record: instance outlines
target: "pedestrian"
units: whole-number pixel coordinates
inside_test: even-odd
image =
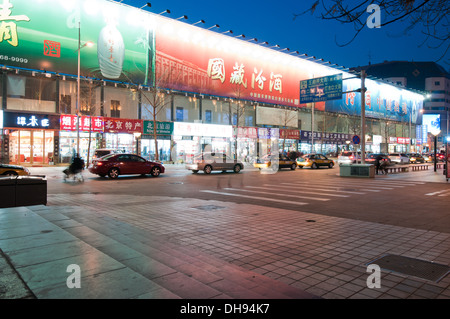
[[[383,157],[380,155],[379,154],[376,158],[375,164],[376,168],[376,174],[377,176],[380,170],[382,160],[383,162]]]

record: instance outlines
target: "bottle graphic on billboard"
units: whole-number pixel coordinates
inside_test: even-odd
[[[122,72],[125,52],[125,47],[124,43],[123,38],[120,32],[116,27],[115,24],[110,22],[102,29],[99,35],[97,52],[98,54],[98,59],[100,70],[102,74],[105,78],[114,79],[120,78]]]

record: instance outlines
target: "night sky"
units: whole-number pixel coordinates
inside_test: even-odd
[[[450,70],[450,52],[441,60],[437,61],[444,52],[444,48],[436,49],[429,48],[427,44],[420,46],[425,38],[418,27],[405,34],[403,25],[394,24],[376,29],[365,28],[351,44],[343,47],[338,46],[336,42],[341,44],[349,41],[354,35],[353,25],[343,25],[336,21],[326,21],[319,18],[317,12],[314,16],[308,13],[294,19],[294,14],[303,12],[309,8],[314,1],[271,0],[247,1],[240,0],[214,1],[198,0],[194,1],[178,0],[165,0],[163,1],[150,1],[152,7],[143,9],[158,14],[168,9],[172,12],[164,15],[175,19],[187,14],[188,18],[181,21],[192,24],[200,20],[206,20],[205,25],[197,24],[205,29],[217,24],[221,27],[213,29],[217,32],[233,31],[233,36],[244,34],[246,39],[257,38],[259,43],[267,41],[270,46],[279,45],[280,49],[289,48],[290,52],[297,51],[346,67],[352,67],[380,63],[384,61],[436,61],[446,69]],[[145,5],[148,1],[136,0],[125,0],[121,2],[140,8]],[[381,20],[385,18],[382,13]]]

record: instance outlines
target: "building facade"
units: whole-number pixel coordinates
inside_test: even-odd
[[[305,55],[292,54],[273,49],[111,1],[73,1],[43,0],[35,4],[22,0],[6,0],[9,34],[4,33],[0,39],[1,148],[2,162],[31,165],[48,165],[68,162],[77,150],[86,159],[90,159],[96,148],[112,148],[140,154],[146,158],[182,163],[190,160],[195,153],[208,150],[224,152],[248,161],[269,152],[288,151],[331,153],[356,146],[349,144],[352,136],[361,134],[361,93],[355,93],[362,83],[349,70],[329,65]],[[416,125],[420,120],[423,98],[421,94],[378,80],[366,79],[366,151],[381,152],[416,150]],[[342,98],[324,102],[300,104],[300,80],[331,76],[342,73]]]
[[[423,114],[438,115],[440,120],[440,129],[441,133],[438,137],[438,148],[445,144],[446,139],[449,135],[448,129],[450,105],[450,73],[441,66],[435,62],[420,62],[398,61],[386,61],[382,63],[353,68],[357,71],[365,70],[369,74],[392,82],[410,89],[420,90],[427,93],[424,103],[423,110]],[[424,144],[428,145],[428,148],[432,147],[432,136],[425,131]],[[422,125],[425,123],[419,122],[418,125]]]

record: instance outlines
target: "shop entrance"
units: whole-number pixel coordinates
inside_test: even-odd
[[[11,131],[10,136],[10,158],[9,162],[12,164],[48,164],[50,159],[53,157],[54,143],[54,131],[38,130],[18,130],[16,131]]]

